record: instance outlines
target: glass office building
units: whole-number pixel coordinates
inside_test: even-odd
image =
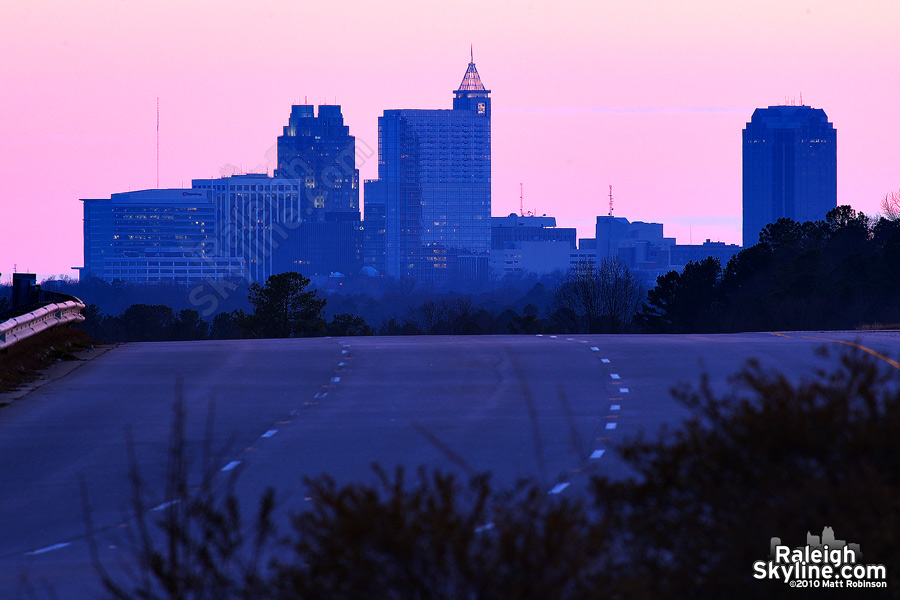
[[[384,245],[366,250],[367,264],[383,267],[383,272],[390,276],[413,276],[417,281],[438,285],[454,281],[472,282],[487,279],[491,237],[491,101],[472,60],[459,87],[454,93],[452,109],[421,110],[417,109],[385,110],[379,121],[379,180],[366,183],[366,231],[373,230],[368,243]]]
[[[743,131],[743,248],[758,244],[760,231],[767,225],[785,217],[800,222],[821,220],[837,205],[836,170],[836,130],[823,110],[804,106],[772,106],[755,110],[750,121]]]
[[[118,280],[133,283],[194,283],[206,280],[238,279],[244,277],[244,260],[239,257],[222,257],[217,254],[216,209],[211,192],[192,189],[152,189],[114,194],[108,199],[84,199],[84,266],[80,269],[82,279],[97,278],[108,281]]]
[[[356,150],[355,137],[350,135],[348,126],[344,124],[340,105],[319,105],[317,117],[313,105],[293,105],[288,124],[283,129],[283,134],[277,138],[277,154],[278,166],[273,175],[278,179],[296,179],[303,191],[302,197],[301,216],[306,221],[314,222],[335,221],[359,221],[359,172],[356,168]]]
[[[211,194],[215,209],[216,250],[219,256],[241,259],[245,265],[245,275],[250,282],[265,283],[268,277],[276,272],[273,262],[274,252],[289,240],[292,234],[300,227],[301,201],[303,189],[297,180],[273,178],[263,174],[244,174],[214,179],[196,179],[192,181],[193,189]]]

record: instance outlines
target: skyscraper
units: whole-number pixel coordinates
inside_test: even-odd
[[[392,276],[414,276],[417,281],[439,285],[455,279],[469,282],[487,279],[490,247],[491,165],[490,90],[485,89],[472,59],[461,83],[454,93],[452,109],[421,110],[417,109],[385,110],[379,121],[379,180],[366,182],[366,229],[385,233],[369,236],[370,243],[384,244],[366,253],[372,265],[383,265],[385,273]]]
[[[837,206],[836,177],[836,130],[823,110],[804,106],[772,106],[755,110],[743,133],[743,244],[745,248],[758,243],[760,231],[768,224],[785,217],[801,222],[825,219],[827,212]]]
[[[292,178],[298,180],[303,190],[301,205],[301,216],[304,221],[319,222],[338,220],[359,220],[359,173],[355,165],[355,137],[349,134],[349,129],[344,123],[340,105],[320,105],[316,117],[313,105],[293,105],[288,125],[283,128],[283,134],[277,139],[277,156],[278,166],[273,175],[277,178]]]
[[[317,117],[312,105],[295,105],[278,141],[278,167],[275,172],[276,179],[294,181],[301,190],[300,226],[288,233],[282,244],[273,249],[273,271],[297,271],[307,276],[356,273],[363,265],[362,247],[363,233],[361,228],[359,206],[359,172],[356,166],[356,141],[344,124],[340,105],[319,105]]]

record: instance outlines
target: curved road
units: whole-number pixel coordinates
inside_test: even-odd
[[[612,450],[618,442],[641,431],[652,433],[663,423],[676,424],[686,413],[668,391],[679,382],[697,383],[705,371],[716,389],[727,390],[729,378],[751,357],[796,379],[836,361],[813,351],[822,345],[837,350],[856,343],[886,359],[900,356],[900,336],[890,333],[832,332],[687,336],[576,336],[384,337],[129,344],[116,348],[0,410],[0,598],[47,597],[48,588],[65,599],[100,597],[89,558],[82,491],[86,492],[103,563],[127,561],[123,547],[130,511],[128,435],[156,507],[167,501],[162,483],[175,398],[183,399],[189,454],[199,462],[206,438],[215,452],[213,468],[222,481],[239,472],[238,491],[247,509],[265,486],[275,486],[282,515],[304,506],[304,477],[327,472],[339,482],[374,481],[371,464],[436,467],[466,473],[490,471],[498,483],[507,484],[525,476],[536,480],[551,493],[578,494],[594,472],[624,477],[628,472]],[[205,430],[210,413],[215,421],[210,437]]]

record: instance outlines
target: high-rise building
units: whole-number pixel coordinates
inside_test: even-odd
[[[318,117],[312,105],[293,105],[289,120],[277,142],[278,164],[273,178],[261,173],[192,181],[194,188],[213,191],[215,201],[219,235],[218,248],[223,255],[244,258],[248,281],[262,283],[272,274],[294,270],[306,276],[357,273],[362,266],[362,234],[359,209],[359,174],[356,168],[356,141],[344,124],[340,105],[323,105],[318,107]]]
[[[748,247],[758,243],[760,230],[784,216],[799,222],[821,220],[837,205],[836,166],[836,130],[823,110],[804,106],[771,106],[755,110],[743,133],[743,246]]]
[[[277,271],[272,263],[275,250],[287,243],[300,227],[302,222],[301,215],[302,197],[305,190],[297,180],[285,178],[273,178],[263,174],[244,174],[214,179],[196,179],[191,182],[195,190],[211,194],[215,209],[216,255],[242,259],[245,265],[245,276],[251,282],[265,283],[266,279]]]
[[[290,232],[285,244],[279,246],[274,255],[273,268],[277,271],[292,270],[307,276],[327,276],[335,273],[354,274],[363,266],[361,225],[359,207],[359,172],[356,166],[356,141],[344,123],[340,105],[319,105],[317,116],[312,105],[293,105],[289,120],[277,142],[278,166],[274,174],[276,179],[293,181],[301,191],[300,226]]]
[[[320,105],[316,117],[313,105],[293,105],[288,125],[283,128],[283,134],[277,138],[277,168],[274,174],[276,178],[296,179],[302,187],[301,217],[305,221],[315,222],[359,220],[359,172],[356,168],[356,150],[355,137],[349,134],[349,128],[344,123],[340,105]]]
[[[146,190],[113,194],[107,199],[84,199],[84,265],[81,269],[81,278],[88,279],[95,277],[107,281],[117,280],[134,283],[194,283],[205,280],[239,279],[245,276],[244,258],[236,256],[222,256],[218,254],[216,208],[211,191],[195,189],[150,189]]]
[[[384,245],[366,251],[370,265],[383,264],[385,274],[392,276],[413,276],[417,281],[437,285],[456,280],[471,282],[487,280],[489,274],[488,263],[491,241],[491,101],[472,60],[459,87],[454,92],[452,109],[421,110],[417,109],[385,110],[379,121],[379,180],[367,183],[367,190],[372,192],[370,223],[370,198],[366,196],[366,229],[385,233],[369,236],[370,243]]]

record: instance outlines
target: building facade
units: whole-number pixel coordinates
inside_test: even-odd
[[[755,110],[743,133],[743,248],[759,242],[759,233],[766,225],[784,217],[800,222],[821,220],[837,205],[836,166],[836,130],[823,110],[804,106],[772,106]]]
[[[211,191],[192,189],[152,189],[114,194],[108,199],[84,199],[84,266],[80,269],[82,279],[97,278],[108,281],[118,280],[131,283],[194,283],[205,280],[239,279],[245,276],[244,263],[242,257],[223,257],[217,253],[216,208]]]
[[[216,252],[218,256],[243,260],[245,267],[245,276],[251,282],[264,283],[268,277],[276,272],[273,263],[275,251],[287,242],[294,231],[300,228],[304,187],[299,180],[287,178],[275,178],[262,174],[245,174],[215,179],[194,179],[192,185],[194,190],[211,194],[215,211]]]
[[[320,105],[316,116],[313,105],[293,105],[287,126],[277,140],[277,168],[274,173],[275,178],[296,180],[303,192],[301,202],[301,216],[304,221],[314,222],[359,220],[359,172],[356,166],[356,141],[343,121],[340,105]],[[333,217],[337,212],[342,216]]]
[[[370,224],[370,198],[366,196],[366,228],[385,233],[369,237],[372,244],[384,244],[366,252],[372,265],[383,264],[383,273],[392,276],[411,276],[424,283],[440,285],[456,279],[486,281],[489,273],[491,190],[491,107],[490,90],[486,90],[472,60],[459,87],[454,93],[452,109],[421,110],[415,109],[386,110],[379,119],[379,178],[376,183],[367,183],[367,189],[372,191]]]

